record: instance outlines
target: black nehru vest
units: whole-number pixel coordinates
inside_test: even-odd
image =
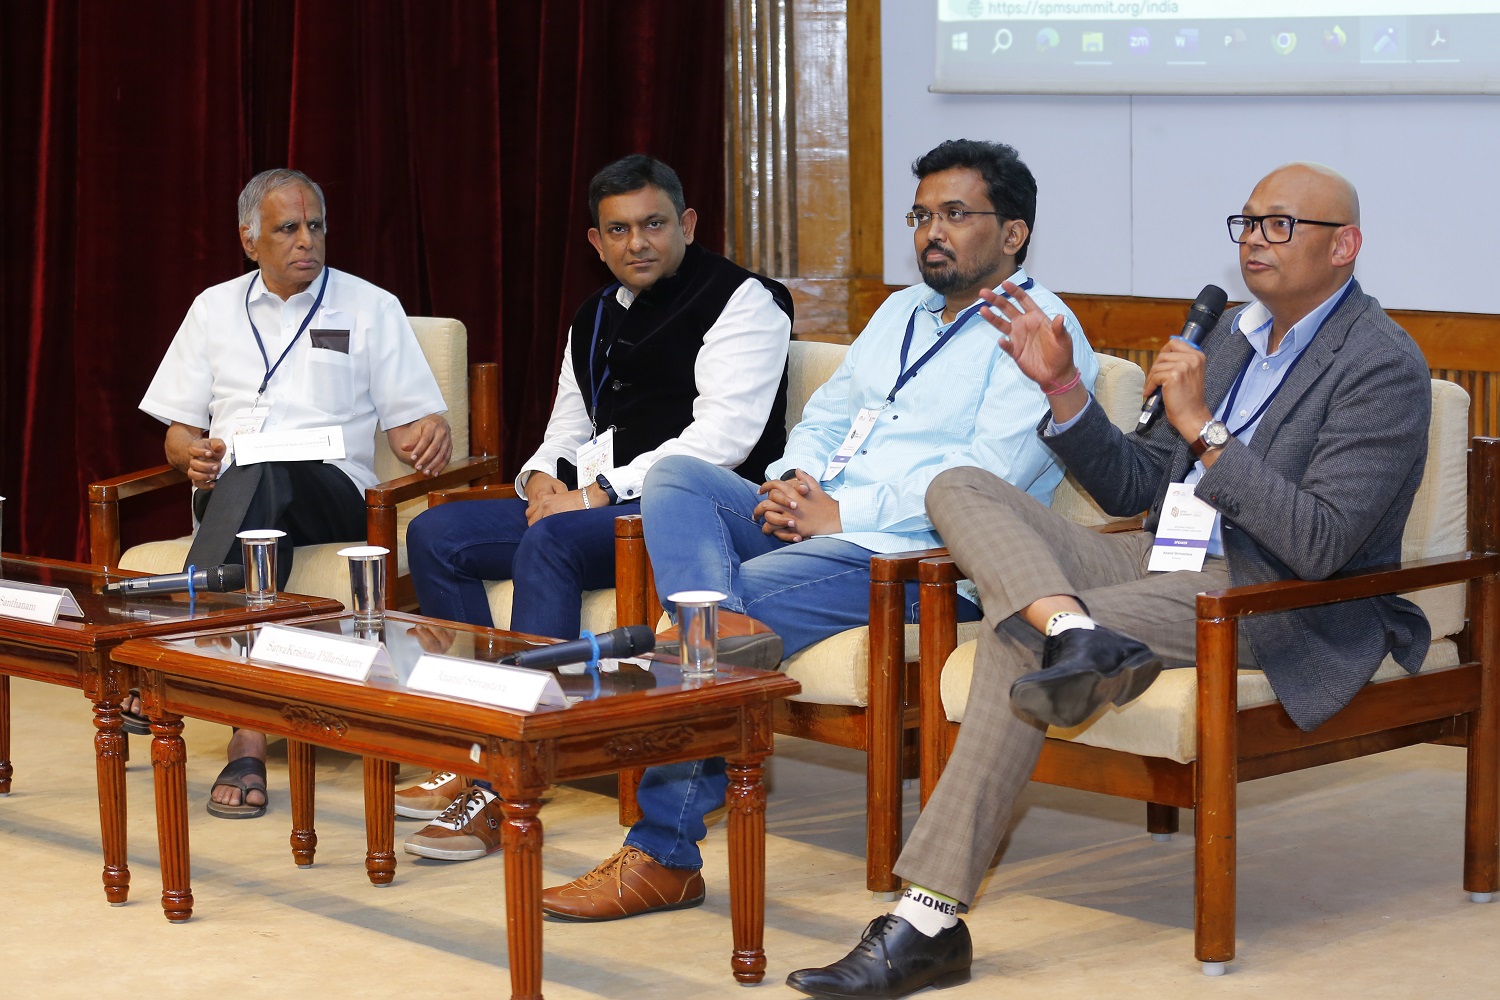
[[[679,270],[638,294],[628,310],[617,302],[614,283],[588,297],[576,312],[571,328],[573,372],[597,431],[614,427],[614,464],[621,465],[679,435],[693,421],[693,406],[698,394],[693,367],[707,331],[717,322],[731,296],[748,278],[761,282],[790,320],[794,311],[789,291],[780,283],[747,270],[718,255],[690,244]],[[784,452],[787,378],[785,368],[765,427],[744,427],[744,434],[757,436],[756,444],[737,471],[751,481],[762,482],[767,465]],[[576,489],[576,470],[566,461],[560,463],[558,478]],[[766,350],[775,349],[773,339],[767,336]],[[596,315],[599,319],[598,338],[594,337]]]

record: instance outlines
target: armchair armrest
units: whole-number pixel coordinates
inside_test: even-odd
[[[497,484],[459,487],[450,489],[435,490],[428,493],[428,503],[431,507],[450,502],[487,499],[515,499],[519,496],[513,484]]]
[[[1312,607],[1323,604],[1423,589],[1471,580],[1496,573],[1500,568],[1500,554],[1468,552],[1370,568],[1315,581],[1293,579],[1203,593],[1197,597],[1197,615],[1200,620],[1223,618]]]
[[[87,501],[90,537],[90,561],[96,565],[117,566],[121,552],[119,520],[119,501],[175,485],[189,483],[186,474],[170,465],[161,465],[89,484],[87,491]]]

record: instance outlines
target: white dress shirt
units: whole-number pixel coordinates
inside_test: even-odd
[[[732,294],[715,324],[706,332],[695,361],[694,377],[698,395],[693,405],[693,419],[680,434],[603,472],[621,500],[638,500],[647,469],[658,459],[671,455],[690,455],[728,469],[744,462],[766,426],[786,363],[792,323],[760,281],[750,277]],[[579,446],[591,439],[594,428],[574,373],[571,330],[561,366],[557,394],[541,447],[527,460],[517,478],[517,491],[525,498],[525,479],[535,470],[555,477],[559,458],[574,463]],[[617,301],[628,309],[636,296],[623,286],[614,293]]]
[[[256,270],[201,292],[187,313],[139,406],[158,420],[208,428],[209,436],[229,440],[235,414],[254,405],[267,366],[250,324],[252,317],[271,365],[276,365],[313,305],[326,275],[327,287],[317,313],[271,377],[259,402],[270,409],[262,431],[298,430],[330,425],[342,426],[346,458],[332,461],[362,490],[375,485],[374,444],[377,423],[386,430],[447,409],[438,387],[399,301],[388,292],[346,273],[326,267],[307,289],[284,301],[267,289]],[[312,346],[314,330],[349,331],[348,352]]]

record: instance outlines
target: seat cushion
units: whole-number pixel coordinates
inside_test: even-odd
[[[607,631],[617,627],[616,591],[612,588],[584,592],[581,619],[581,629],[597,633]],[[510,629],[513,589],[513,581],[487,581],[485,587],[495,628]]]
[[[1197,672],[1193,668],[1166,669],[1142,697],[1122,708],[1110,706],[1079,727],[1067,730],[1049,729],[1049,736],[1150,757],[1166,758],[1185,763],[1196,758],[1196,718]],[[964,642],[950,656],[942,676],[942,700],[949,721],[961,722],[971,683],[976,642]],[[1277,700],[1262,671],[1241,669],[1238,676],[1238,705],[1242,709],[1273,703]],[[1450,638],[1434,641],[1421,668],[1422,672],[1451,668],[1459,663],[1457,648]],[[1408,675],[1389,655],[1370,682],[1377,683]]]
[[[785,661],[781,669],[802,684],[802,691],[789,699],[817,704],[867,707],[869,691],[869,627],[858,627],[838,634],[804,649]],[[919,647],[919,627],[907,624],[904,637],[905,657],[909,662],[917,658]],[[959,642],[977,637],[980,622],[958,624]]]

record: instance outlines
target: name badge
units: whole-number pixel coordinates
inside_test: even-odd
[[[336,635],[304,629],[268,625],[261,628],[250,653],[251,658],[350,680],[366,681],[373,672],[381,674],[393,671],[390,659],[383,645],[378,641]],[[375,672],[375,666],[386,668]]]
[[[239,409],[230,416],[226,446],[226,453],[222,462],[227,466],[233,461],[236,439],[242,435],[260,433],[270,413],[270,404],[262,404]]]
[[[335,425],[300,430],[277,431],[239,435],[235,440],[236,462],[241,466],[274,461],[296,461],[342,459],[346,457],[342,427]]]
[[[846,437],[829,461],[819,480],[827,482],[843,471],[869,435],[884,407],[876,408],[862,408],[854,419]]]
[[[1201,571],[1218,514],[1217,510],[1193,495],[1193,486],[1174,482],[1168,488],[1147,568],[1151,572],[1183,571]]]
[[[407,681],[407,689],[470,700],[513,710],[534,711],[540,705],[566,706],[568,701],[556,677],[551,672],[425,653],[416,663]]]
[[[579,473],[578,484],[580,489],[596,481],[599,475],[614,467],[614,452],[613,448],[614,428],[610,426],[593,439],[580,446],[577,450],[575,463]]]

